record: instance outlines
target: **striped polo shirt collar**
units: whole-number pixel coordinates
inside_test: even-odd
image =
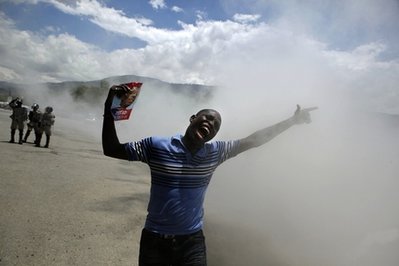
[[[204,156],[206,152],[205,145],[200,149],[193,155],[191,154],[185,146],[182,140],[183,136],[184,135],[178,134],[174,136],[172,136],[171,140],[171,144],[174,146],[179,148],[181,150],[179,151],[185,152],[187,153],[187,157],[192,157],[197,156],[202,157]]]

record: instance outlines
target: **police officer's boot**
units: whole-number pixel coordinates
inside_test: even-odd
[[[36,145],[34,146],[39,147],[40,147],[41,137],[42,139],[42,134],[38,134],[36,140]]]
[[[23,144],[23,130],[19,130],[19,142],[17,143],[22,144]]]
[[[44,147],[47,148],[49,147],[50,137],[50,135],[46,135],[46,143]]]
[[[9,142],[10,143],[14,143],[15,141],[15,134],[16,130],[14,129],[13,129],[11,131],[11,138]]]
[[[37,142],[39,134],[36,132],[35,133],[35,137],[34,144],[37,144]]]
[[[29,136],[31,132],[31,131],[29,128],[26,132],[25,136],[24,137],[23,142],[25,142],[26,143]]]

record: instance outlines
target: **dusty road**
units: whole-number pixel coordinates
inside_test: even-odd
[[[49,149],[33,147],[33,136],[23,145],[7,143],[10,137],[10,111],[0,109],[0,160],[1,164],[0,183],[0,265],[133,265],[137,264],[138,244],[141,228],[144,222],[148,193],[149,180],[146,165],[134,164],[111,159],[102,155],[100,139],[80,132],[75,127],[70,128],[67,121],[57,117]]]

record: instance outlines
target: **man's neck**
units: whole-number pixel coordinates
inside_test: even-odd
[[[185,135],[185,136],[182,137],[182,141],[187,150],[193,155],[199,151],[203,146],[203,144],[199,144],[196,142],[192,140]]]

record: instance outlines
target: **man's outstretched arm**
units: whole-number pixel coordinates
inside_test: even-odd
[[[298,104],[297,109],[292,117],[289,118],[271,126],[259,130],[243,139],[240,139],[239,153],[246,151],[246,150],[260,146],[264,144],[288,129],[292,126],[297,124],[310,123],[311,121],[309,112],[318,108],[314,107],[303,109],[302,110]]]
[[[102,143],[103,151],[104,155],[115,158],[128,160],[128,156],[125,149],[124,144],[121,144],[118,138],[116,131],[114,119],[111,112],[111,107],[113,98],[115,94],[115,90],[114,87],[111,87],[104,105],[104,115],[103,119],[102,138]]]

